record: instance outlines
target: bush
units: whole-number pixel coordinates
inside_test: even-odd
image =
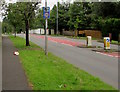
[[[102,28],[101,28],[103,36],[109,36],[109,33],[112,33],[112,39],[114,40],[118,40],[118,38],[120,27],[120,19],[114,18],[110,18],[105,20],[104,20],[101,25],[102,25]]]
[[[4,32],[8,33],[12,32],[14,30],[13,26],[5,22],[3,22],[2,25],[2,33],[6,33]]]

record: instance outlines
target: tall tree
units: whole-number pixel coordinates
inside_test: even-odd
[[[58,6],[54,5],[50,13],[50,19],[48,21],[48,28],[50,29],[54,29],[55,31],[55,35],[56,33],[56,17],[57,11],[56,12],[57,8],[57,7]]]
[[[94,8],[93,12],[98,16],[100,16],[104,18],[109,17],[115,17],[117,12],[115,10],[117,3],[118,2],[95,2],[93,8]]]
[[[23,20],[25,23],[26,37],[26,46],[30,46],[29,39],[29,34],[30,22],[31,24],[33,17],[34,19],[35,14],[35,10],[38,10],[39,9],[39,5],[38,7],[39,3],[37,2],[20,2],[18,3],[17,4],[16,11],[17,11],[21,14],[23,15]]]
[[[13,24],[15,36],[16,38],[17,26],[19,28],[25,26],[21,24],[23,24],[22,18],[23,16],[17,13],[15,7],[16,9],[17,5],[16,3],[14,4],[9,4],[7,11],[8,12],[7,19],[8,17],[8,21],[12,26]]]
[[[78,28],[76,29],[83,29],[85,25],[84,23],[85,19],[84,11],[83,10],[83,6],[82,2],[75,2],[71,5],[70,9],[69,13],[70,11],[70,21],[68,22],[70,26],[70,29],[75,29],[75,26],[78,25]],[[77,18],[77,21],[80,20],[79,22],[76,22],[76,20]],[[79,23],[80,24],[77,24],[75,23]]]
[[[70,6],[70,2],[61,2],[63,3],[59,4],[59,9],[58,7],[59,11],[58,9],[59,19],[59,30],[62,35],[61,31],[62,33],[62,29],[69,30],[69,27],[68,22],[70,19],[69,12]]]
[[[60,33],[61,35],[62,33],[62,29],[68,30],[69,28],[68,22],[70,18],[69,17],[68,10],[69,12],[70,3],[68,2],[69,3],[61,2],[63,3],[58,3],[58,30]],[[52,10],[51,10],[49,24],[49,28],[52,28],[56,30],[56,24],[57,16],[56,18],[57,11],[57,7],[55,4]],[[55,32],[56,34],[56,31]]]

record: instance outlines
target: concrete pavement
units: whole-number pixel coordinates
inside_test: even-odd
[[[3,37],[0,37],[0,91],[2,91],[2,39],[1,38]]]
[[[16,49],[13,45],[9,38],[4,36],[3,39],[2,43],[3,51],[2,59],[2,63],[3,71],[2,69],[3,74],[2,83],[2,89],[5,90],[30,90],[32,89],[28,86],[28,82],[25,74],[21,64],[20,61],[19,57],[14,55],[13,54],[14,51],[16,51]]]
[[[118,88],[118,58],[105,56],[106,55],[97,54],[97,53],[87,49],[84,49],[70,46],[58,43],[52,42],[53,41],[48,41],[48,51],[51,52],[57,56],[58,56],[66,60],[70,63],[80,68],[81,69],[82,69],[95,76],[100,78],[100,79],[116,88]],[[31,41],[36,44],[40,46],[44,49],[45,45],[44,43],[45,43],[44,39],[33,37],[31,34],[30,38],[30,42]],[[22,35],[20,35],[18,36],[24,37],[23,33]],[[63,37],[62,39],[64,39]]]

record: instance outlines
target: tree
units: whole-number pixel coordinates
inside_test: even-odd
[[[17,3],[16,11],[18,11],[21,15],[22,13],[23,19],[23,20],[25,23],[26,37],[26,46],[30,46],[29,39],[29,34],[30,22],[31,24],[33,17],[34,19],[35,14],[35,10],[38,10],[40,8],[36,6],[40,3],[36,2],[22,2],[24,3],[18,2],[20,3]]]
[[[39,13],[37,18],[39,22],[38,22],[40,27],[44,28],[45,31],[45,19],[43,17],[43,10],[41,9],[40,8]]]
[[[48,28],[50,29],[54,29],[55,31],[55,35],[56,33],[56,16],[57,10],[56,12],[57,6],[55,4],[50,12],[50,19],[48,21]]]
[[[116,16],[116,12],[117,13],[115,9],[116,9],[117,5],[117,2],[95,2],[93,8],[93,12],[98,16],[100,16],[104,18],[108,17],[112,18]],[[118,10],[118,9],[117,8],[117,10]]]
[[[19,28],[24,26],[23,23],[22,18],[23,16],[17,13],[16,9],[17,5],[16,2],[15,4],[9,4],[7,11],[8,13],[7,17],[8,21],[12,26],[13,24],[15,36],[16,37],[17,28]]]
[[[85,18],[84,11],[83,10],[83,6],[82,2],[75,2],[71,5],[70,9],[69,14],[70,12],[70,21],[68,22],[70,26],[70,29],[75,29],[76,23],[78,23],[80,24],[77,24],[78,26],[77,30],[78,29],[83,29],[85,26],[85,22],[84,24]],[[79,23],[78,21],[79,19],[80,21]],[[77,19],[77,22],[76,21]]]
[[[95,26],[100,29],[103,35],[104,36],[108,36],[109,33],[112,33],[112,37],[114,40],[118,40],[119,28],[120,20],[119,21],[120,15],[120,9],[119,11],[120,6],[120,2],[103,2],[99,3],[93,3],[93,7],[94,5],[92,12],[93,10],[92,14],[94,14],[96,18],[97,19],[93,19],[97,22],[94,23],[98,24]]]
[[[10,24],[4,20],[2,23],[2,33],[9,33],[13,31],[14,29],[14,27]]]
[[[62,4],[58,3],[58,23],[59,21],[58,25],[58,29],[61,35],[62,33],[62,29],[68,30],[69,28],[68,22],[69,20],[69,15],[68,17],[69,14],[68,13],[70,5],[69,1],[68,3],[63,2],[61,3]],[[55,4],[52,10],[51,10],[49,22],[49,28],[52,29],[52,27],[55,31],[56,29],[56,24],[57,16],[56,18],[57,11],[57,7]],[[56,31],[55,32],[56,34]]]
[[[42,9],[39,9],[38,12],[34,18],[33,22],[35,23],[31,23],[31,29],[44,28],[45,30],[45,20],[43,18],[43,13]]]
[[[9,4],[8,8],[7,11],[8,9],[8,14],[6,14],[8,19],[9,19],[9,21],[15,28],[16,30],[16,26],[19,25],[20,28],[21,24],[24,25],[25,23],[26,37],[26,46],[30,46],[29,41],[29,31],[30,25],[32,22],[35,16],[36,12],[34,11],[37,11],[39,8],[39,3],[37,2],[18,2],[14,4]],[[24,24],[21,22],[24,21]]]
[[[59,8],[58,12],[59,16],[58,14],[59,18],[58,17],[59,21],[59,25],[58,23],[59,27],[59,30],[62,35],[62,29],[69,30],[68,20],[69,21],[70,20],[69,11],[70,7],[70,3],[68,2],[63,2],[60,4],[59,2],[59,6],[58,10]]]

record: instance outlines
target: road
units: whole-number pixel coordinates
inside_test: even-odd
[[[51,52],[57,56],[61,57],[62,58],[65,59],[68,62],[76,66],[76,67],[79,67],[81,69],[87,71],[89,73],[95,76],[100,78],[102,80],[105,82],[113,86],[113,87],[118,88],[118,58],[115,57],[106,56],[106,55],[99,54],[95,52],[90,50],[91,49],[79,48],[68,44],[65,44],[65,43],[60,43],[60,41],[62,41],[62,40],[60,40],[60,39],[63,39],[66,40],[66,38],[57,38],[57,39],[59,39],[58,42],[56,42],[57,40],[55,41],[55,40],[51,40],[51,38],[50,37],[48,42],[48,51]],[[44,38],[42,38],[42,36],[38,36],[38,35],[30,35],[30,41],[32,41],[34,43],[38,45],[44,49],[45,45],[44,43],[45,43],[45,41]],[[25,35],[24,34],[19,34],[18,36],[23,37],[25,38]],[[75,43],[72,43],[72,44],[75,44]],[[56,39],[56,37],[54,37]],[[69,43],[71,43],[70,41]],[[68,43],[68,42],[65,42]],[[69,39],[69,40],[71,40]],[[75,41],[74,41],[75,42]]]

